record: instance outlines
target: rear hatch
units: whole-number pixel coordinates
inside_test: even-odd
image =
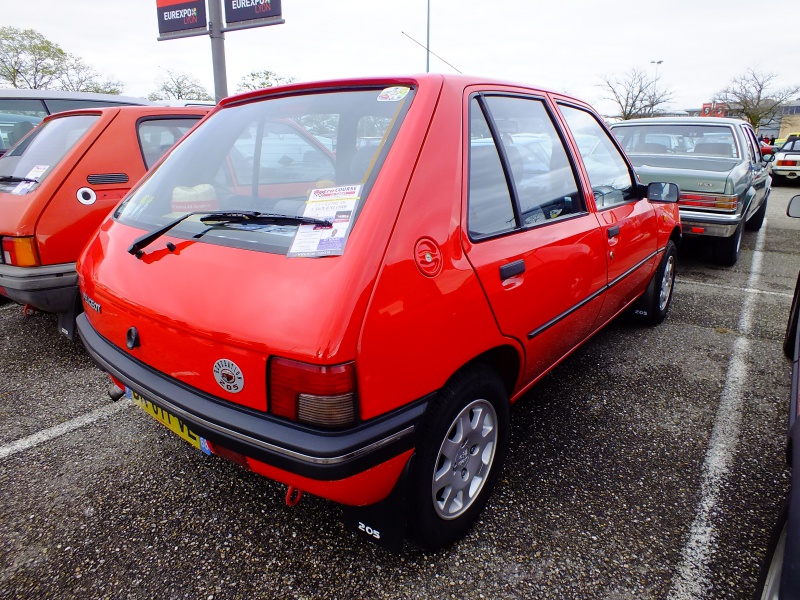
[[[634,155],[629,156],[634,165],[636,172],[643,183],[666,181],[678,184],[681,192],[688,191],[721,194],[729,193],[726,189],[729,174],[740,161],[738,159],[724,158],[654,155]]]
[[[259,411],[267,410],[267,388],[277,358],[316,366],[336,366],[356,359],[358,331],[410,172],[378,177],[378,172],[411,145],[400,128],[415,92],[413,86],[371,84],[337,90],[323,89],[314,93],[276,94],[268,102],[254,94],[226,101],[137,186],[100,230],[81,258],[79,270],[87,318],[99,334],[155,371],[215,397]],[[219,371],[225,368],[234,385],[227,387]]]

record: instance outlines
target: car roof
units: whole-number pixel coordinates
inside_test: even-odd
[[[105,101],[122,103],[136,105],[154,105],[156,104],[144,98],[111,94],[107,94],[86,92],[77,92],[58,90],[26,89],[7,88],[0,88],[0,98],[15,99],[74,100]]]
[[[707,125],[711,126],[718,125],[737,125],[747,123],[740,119],[721,117],[649,117],[647,118],[633,119],[617,122],[610,125],[611,128],[623,126],[631,126],[652,124],[699,125]]]

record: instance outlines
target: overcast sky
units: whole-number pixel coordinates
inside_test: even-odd
[[[614,111],[601,87],[603,76],[623,75],[635,67],[659,78],[659,84],[673,91],[675,108],[698,107],[750,67],[776,75],[775,87],[800,84],[800,46],[788,31],[800,14],[793,2],[736,0],[703,3],[696,0],[491,0],[430,0],[430,50],[464,73],[523,82],[565,92],[594,104],[602,112]],[[424,73],[427,53],[413,40],[425,44],[428,0],[281,0],[285,24],[226,33],[225,44],[229,94],[234,93],[242,77],[253,71],[266,70],[301,81],[368,75]],[[103,75],[123,82],[125,95],[145,96],[157,89],[159,77],[168,69],[193,76],[214,96],[210,43],[208,36],[158,42],[156,0],[0,0],[2,25],[35,29],[70,53],[79,56]],[[455,70],[432,55],[430,71],[451,73]],[[781,29],[768,30],[767,22]]]

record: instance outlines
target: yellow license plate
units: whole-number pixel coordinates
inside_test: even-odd
[[[126,388],[126,396],[149,415],[164,425],[174,433],[192,445],[210,455],[210,449],[205,439],[190,430],[188,426],[179,418],[162,408],[154,404],[149,400],[129,388]]]

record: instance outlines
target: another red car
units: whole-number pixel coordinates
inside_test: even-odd
[[[109,213],[149,168],[211,109],[202,107],[182,108],[147,106],[131,106],[69,111],[48,116],[0,159],[0,294],[26,306],[26,312],[36,309],[59,314],[59,328],[71,338],[74,331],[74,316],[81,308],[75,266],[79,254]]]
[[[397,549],[406,535],[422,548],[437,549],[461,537],[479,515],[500,473],[509,445],[509,408],[540,378],[623,310],[630,310],[653,324],[665,318],[671,302],[680,227],[675,184],[640,185],[628,160],[595,111],[577,99],[525,86],[468,77],[431,75],[403,78],[377,78],[286,85],[225,99],[119,206],[81,256],[79,271],[85,310],[77,325],[87,349],[138,405],[197,448],[219,455],[289,486],[289,502],[308,492],[343,504],[346,523],[366,537]]]

